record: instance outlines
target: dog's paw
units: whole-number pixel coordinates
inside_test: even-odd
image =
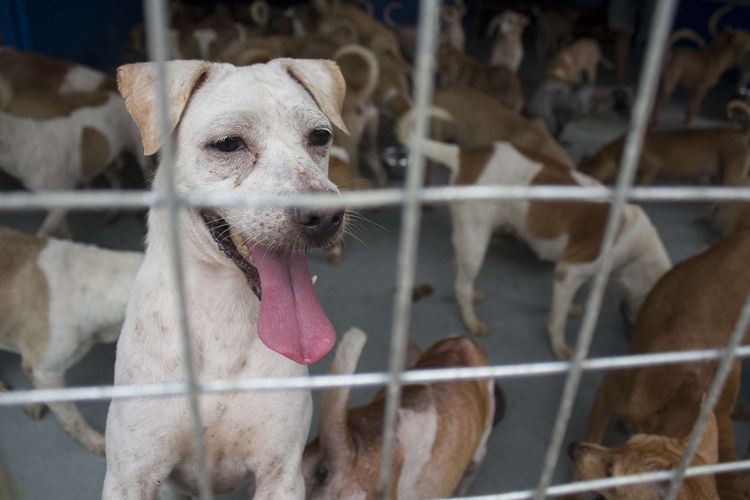
[[[90,451],[95,454],[102,456],[105,454],[105,440],[104,436],[100,433],[91,429],[90,431],[80,437],[81,443]]]
[[[7,392],[11,390],[11,387],[5,381],[1,380],[0,381],[0,392]]]
[[[47,407],[43,404],[31,404],[29,405],[25,405],[23,408],[24,413],[31,418],[35,420],[40,420],[44,415],[46,411]]]
[[[475,304],[485,300],[486,297],[484,292],[479,290],[475,290],[473,294],[473,298],[472,299]]]
[[[569,360],[572,356],[572,349],[566,344],[562,344],[560,345],[554,345],[553,350],[556,357],[560,360]]]
[[[583,308],[581,305],[577,304],[572,304],[568,312],[568,314],[569,318],[574,319],[578,319],[582,317],[583,313]]]
[[[480,337],[485,337],[489,335],[489,329],[487,325],[482,322],[478,321],[470,325],[467,325],[470,332],[473,336]]]

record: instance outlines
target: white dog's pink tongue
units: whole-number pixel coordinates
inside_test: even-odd
[[[299,252],[272,253],[257,247],[252,249],[253,261],[259,272],[262,292],[258,329],[259,337],[267,347],[298,363],[307,365],[317,361],[330,351],[336,340],[334,328],[321,306],[316,295],[307,266],[306,254]]]

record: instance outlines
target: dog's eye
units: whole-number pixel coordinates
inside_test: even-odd
[[[332,138],[332,132],[326,129],[322,128],[320,129],[316,129],[310,132],[308,139],[310,146],[326,146]]]
[[[246,147],[243,141],[240,137],[234,136],[230,136],[217,141],[210,144],[211,148],[219,151],[225,153],[229,153],[237,151]]]

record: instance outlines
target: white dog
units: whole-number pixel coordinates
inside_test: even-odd
[[[72,105],[57,116],[41,119],[0,112],[0,169],[13,176],[31,191],[52,190],[69,190],[103,173],[109,173],[106,169],[124,152],[129,152],[137,158],[143,171],[147,172],[147,160],[141,153],[137,128],[128,114],[121,97],[113,92],[100,92],[88,99],[80,101],[87,105]],[[48,214],[39,231],[39,235],[46,235],[61,230],[64,234],[68,232],[65,220],[67,209],[53,209]],[[63,108],[62,103],[42,103],[39,99],[66,100],[65,96],[42,96],[34,95],[34,104],[47,107],[52,106]],[[110,176],[112,182],[120,181]]]
[[[578,289],[595,273],[609,209],[608,204],[599,202],[548,202],[521,200],[457,202],[450,206],[453,227],[452,238],[456,259],[455,293],[466,326],[473,335],[487,335],[488,327],[477,318],[474,308],[475,293],[474,285],[494,229],[504,228],[528,244],[540,259],[555,262],[553,295],[548,330],[553,350],[558,358],[568,358],[572,352],[565,341],[566,319]],[[423,150],[426,158],[450,168],[452,184],[503,185],[597,185],[596,180],[552,163],[536,152],[520,151],[506,141],[472,149],[463,149],[456,145],[425,139]],[[624,287],[629,306],[630,319],[634,319],[646,296],[654,284],[672,265],[656,230],[643,210],[637,205],[627,204],[617,238],[612,250],[614,254],[613,277]],[[411,116],[409,112],[397,126],[399,140],[406,146],[409,140]],[[443,110],[438,115],[448,114]]]
[[[0,348],[21,354],[23,370],[36,388],[63,388],[65,372],[83,357],[96,342],[115,342],[125,316],[126,307],[134,279],[143,259],[143,253],[106,250],[90,245],[37,237],[8,228],[0,228]],[[95,453],[104,454],[104,436],[87,425],[74,403],[53,403],[50,407],[66,431]],[[42,406],[26,407],[26,412],[36,419],[41,416]]]
[[[224,208],[184,210],[181,216],[187,301],[198,380],[307,375],[306,365],[323,357],[335,344],[334,329],[319,304],[307,269],[305,249],[333,244],[342,228],[343,211]],[[333,126],[346,130],[340,114],[346,87],[337,66],[332,61],[277,59],[269,63],[242,67],[198,61],[168,62],[167,77],[171,122],[176,144],[176,180],[181,193],[290,194],[304,192],[339,192],[326,176]],[[256,499],[303,499],[304,493],[301,459],[311,419],[311,393],[304,391],[269,391],[205,396],[201,398],[201,415],[213,488],[216,493],[237,490],[254,478]],[[185,398],[113,400],[107,420],[107,468],[103,499],[152,499],[161,483],[169,477],[180,489],[193,493],[197,490],[197,471],[191,441],[191,424]],[[167,213],[156,209],[150,211],[146,258],[137,279],[118,346],[115,373],[115,384],[182,382],[185,378],[181,338],[170,269]],[[155,95],[155,68],[148,63],[121,66],[117,78],[127,106],[140,129],[146,154],[154,154],[161,146]],[[155,190],[164,185],[164,170],[158,169],[154,183]]]

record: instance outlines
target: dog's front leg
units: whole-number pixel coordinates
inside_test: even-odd
[[[274,500],[278,499],[301,500],[305,498],[305,486],[300,461],[298,460],[291,460],[281,465],[281,469],[273,471],[269,470],[265,471],[262,469],[256,473],[256,484],[254,494],[250,495],[252,500]],[[271,464],[278,467],[277,463]]]
[[[37,233],[38,236],[44,236],[55,235],[62,236],[66,238],[71,238],[72,234],[67,223],[66,217],[68,209],[58,208],[49,211]]]
[[[566,320],[577,291],[592,274],[592,264],[571,264],[559,260],[554,272],[553,296],[551,310],[548,325],[548,331],[553,351],[558,359],[569,359],[572,352],[565,340]]]
[[[90,451],[99,455],[103,455],[105,450],[105,440],[103,435],[94,429],[84,420],[77,407],[74,403],[51,403],[49,406],[50,410],[56,415],[66,433],[67,433],[79,441]],[[63,373],[46,372],[38,369],[32,369],[30,374],[34,387],[41,389],[51,389],[64,388],[64,377]]]

